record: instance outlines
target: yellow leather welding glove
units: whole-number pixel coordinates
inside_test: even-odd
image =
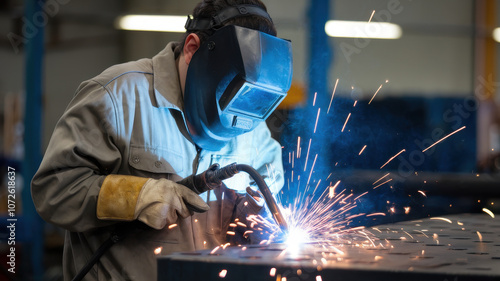
[[[131,221],[137,219],[155,229],[162,229],[165,225],[177,222],[178,216],[185,218],[192,215],[192,211],[201,212],[207,211],[210,207],[195,192],[184,186],[166,179],[151,179],[133,176],[115,175],[108,175],[105,179],[100,190],[97,203],[97,218],[105,220],[110,220]]]

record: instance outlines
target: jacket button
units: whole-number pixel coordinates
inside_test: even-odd
[[[156,161],[155,163],[155,167],[158,168],[160,168],[162,164],[162,162],[160,161]]]
[[[140,162],[140,158],[137,156],[135,156],[132,161],[134,161],[132,162],[136,164]]]

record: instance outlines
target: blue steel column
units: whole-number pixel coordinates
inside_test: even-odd
[[[44,24],[32,25],[36,30],[30,30],[30,34],[25,34],[26,39],[25,52],[25,86],[26,96],[24,121],[25,125],[24,141],[25,155],[22,169],[22,173],[24,177],[24,187],[22,191],[23,214],[22,221],[26,235],[26,241],[24,253],[24,260],[29,262],[32,267],[33,280],[42,280],[43,270],[43,246],[44,242],[43,233],[43,222],[36,212],[31,197],[30,185],[31,180],[38,168],[42,157],[41,151],[42,105],[43,73],[44,41]],[[25,19],[29,22],[33,22],[46,15],[43,10],[44,0],[28,0],[24,2],[25,4]]]
[[[325,31],[325,23],[329,20],[330,6],[330,0],[311,0],[308,13],[309,23],[309,40],[310,44],[309,49],[309,63],[310,61],[308,80],[308,102],[309,106],[312,106],[315,91],[318,93],[317,102],[320,102],[327,99],[328,89],[328,74],[332,58],[331,49],[328,43],[328,37]]]

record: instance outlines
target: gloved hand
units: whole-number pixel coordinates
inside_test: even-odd
[[[114,175],[109,175],[105,179],[101,187],[97,203],[97,215],[98,219],[111,220],[131,221],[137,219],[155,229],[162,229],[165,225],[173,223],[180,217],[185,218],[192,215],[192,211],[201,212],[207,211],[209,207],[199,196],[188,188],[182,185],[166,179],[150,179],[132,176]]]

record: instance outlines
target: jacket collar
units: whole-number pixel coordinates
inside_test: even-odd
[[[174,52],[173,50],[178,43],[176,42],[171,42],[159,53],[153,57],[153,81],[156,100],[158,107],[164,107],[171,108],[183,111],[183,98],[180,85],[179,76],[176,64]]]

